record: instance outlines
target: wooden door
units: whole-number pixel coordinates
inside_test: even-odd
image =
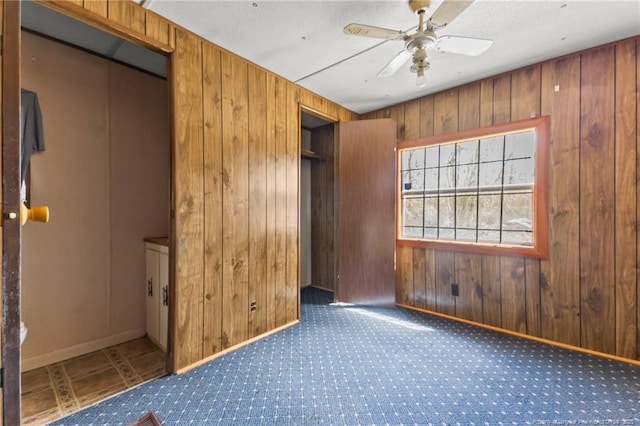
[[[0,4],[0,13],[2,17],[2,87],[2,166],[2,288],[3,302],[2,325],[2,424],[13,425],[20,425],[21,405],[20,362],[20,251],[21,229],[19,214],[20,194],[20,15],[20,3],[16,1],[5,1]]]
[[[338,123],[338,150],[337,221],[337,277],[336,300],[340,302],[374,305],[392,305],[395,301],[395,275],[394,271],[396,162],[395,158],[396,124],[391,118]]]

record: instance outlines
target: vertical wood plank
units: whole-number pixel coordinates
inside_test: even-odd
[[[511,111],[510,117],[512,121],[523,120],[540,116],[540,95],[541,73],[541,65],[534,66],[518,70],[512,73],[511,84],[511,103],[510,107]]]
[[[286,89],[287,96],[286,117],[287,121],[286,128],[286,171],[287,181],[286,204],[286,251],[287,255],[286,264],[286,323],[299,319],[299,313],[298,298],[299,290],[298,278],[299,266],[298,261],[299,257],[298,248],[298,216],[300,149],[300,116],[298,88],[292,83],[288,83]]]
[[[267,331],[266,324],[267,305],[266,301],[267,251],[266,241],[267,237],[266,215],[267,193],[266,181],[267,173],[267,149],[265,136],[267,129],[267,78],[265,70],[249,65],[248,74],[248,90],[249,94],[248,111],[249,122],[248,133],[249,173],[249,204],[248,208],[249,222],[249,251],[248,288],[249,314],[248,337],[255,337]]]
[[[223,254],[223,302],[222,347],[226,348],[246,340],[248,323],[248,210],[248,121],[247,62],[236,56],[222,51],[222,108],[223,130],[223,234],[224,249]]]
[[[472,254],[456,253],[455,258],[455,280],[459,287],[459,295],[456,301],[456,315],[462,318],[478,322],[482,322],[483,318],[482,290],[481,280],[482,278],[482,256],[477,254]]]
[[[637,202],[636,209],[636,223],[640,220],[640,191],[640,185],[638,184],[638,180],[640,173],[640,89],[640,40],[636,39],[636,109],[637,117],[636,121],[637,125],[636,130],[636,137],[637,141],[636,146],[636,198]],[[639,288],[636,292],[637,298],[636,302],[637,320],[636,357],[635,359],[640,359],[640,280],[639,278],[640,270],[636,269],[636,284]],[[640,226],[636,225],[636,241],[640,241]],[[637,257],[639,263],[640,261],[640,250],[637,250]]]
[[[409,247],[396,247],[396,303],[407,305],[413,305],[414,302],[413,293],[413,249]]]
[[[306,106],[312,108],[313,108],[314,104],[314,98],[312,92],[301,87],[300,92],[300,103],[302,106]]]
[[[410,140],[419,138],[421,135],[421,104],[420,100],[414,100],[406,103],[404,110],[404,128],[405,126],[404,135],[405,140]]]
[[[512,73],[511,86],[511,120],[516,121],[540,116],[541,67],[538,65],[532,67],[521,69]],[[526,325],[527,333],[534,336],[540,336],[540,277],[535,275],[536,271],[540,272],[540,259],[525,258],[525,289]],[[542,214],[548,214],[548,212],[542,212]]]
[[[610,46],[582,54],[581,89],[580,213],[580,224],[581,330],[581,342],[583,347],[607,353],[615,353],[615,276],[614,242],[611,236],[615,235],[614,218],[615,209],[614,204],[614,151],[615,139],[614,98],[615,88],[614,47]]]
[[[511,74],[507,74],[493,79],[493,120],[492,124],[497,124],[506,123],[511,121]]]
[[[541,291],[540,287],[541,277],[540,267],[541,263],[539,259],[531,259],[527,258],[525,261],[525,292],[526,314],[526,334],[533,336],[540,337],[541,333]]]
[[[222,255],[223,251],[222,228],[223,219],[222,160],[222,100],[221,63],[220,50],[209,44],[203,44],[203,85],[204,145],[204,210],[205,214],[204,269],[204,315],[203,356],[209,356],[221,350],[222,317]]]
[[[169,45],[169,35],[170,27],[169,22],[163,18],[149,11],[145,11],[145,34],[150,37],[165,44]],[[210,45],[207,42],[206,45]]]
[[[278,327],[286,324],[286,199],[287,178],[286,171],[286,112],[287,106],[286,81],[276,76],[275,85],[275,148],[276,182],[275,240],[275,326]]]
[[[418,248],[412,248],[412,264],[413,272],[412,270],[413,286],[413,305],[420,308],[426,309],[427,307],[426,288],[428,280],[432,282],[431,275],[432,271],[427,271],[426,251]]]
[[[636,239],[636,178],[637,174],[636,159],[638,154],[636,144],[637,140],[636,103],[637,90],[636,79],[636,48],[634,39],[615,45],[615,251],[615,317],[616,355],[634,359],[637,353],[637,334],[638,330],[636,294],[637,290],[636,267],[637,252]]]
[[[203,199],[203,143],[202,54],[200,41],[189,33],[177,30],[176,37],[177,48],[171,60],[174,82],[172,95],[174,115],[174,149],[173,156],[175,211],[174,239],[175,279],[176,286],[171,300],[175,300],[174,309],[173,348],[174,352],[173,361],[175,369],[183,368],[202,359],[204,272]]]
[[[435,255],[436,267],[436,308],[438,312],[451,315],[455,315],[456,309],[456,299],[452,296],[451,285],[455,279],[455,256],[453,252],[437,251]],[[457,131],[459,118],[458,114],[459,98],[458,88],[439,93],[434,96],[434,135],[449,133]]]
[[[85,9],[94,13],[98,15],[106,18],[108,14],[108,4],[107,0],[85,0],[83,5]]]
[[[144,34],[145,32],[145,10],[132,1],[124,0],[110,0],[108,3],[108,19],[123,25],[132,30]]]
[[[276,77],[271,73],[267,74],[266,87],[267,106],[266,117],[266,180],[266,253],[267,258],[266,285],[266,326],[268,330],[274,329],[276,325],[276,283],[277,259],[278,257],[276,241],[276,213],[278,200],[277,193],[277,180],[276,165],[277,161],[276,142]]]
[[[549,185],[549,260],[544,260],[541,264],[541,337],[563,343],[574,345],[580,345],[579,234],[579,216],[580,106],[580,56],[572,56],[543,64],[541,80],[541,114],[551,116],[550,166]]]
[[[525,267],[523,258],[503,256],[501,259],[501,286],[502,328],[522,333],[526,333],[526,315],[525,292]]]
[[[502,323],[501,294],[501,272],[500,257],[496,256],[490,256],[486,255],[482,257],[482,288],[483,310],[483,323],[497,327],[501,327]]]

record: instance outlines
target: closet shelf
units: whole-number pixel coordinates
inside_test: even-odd
[[[324,158],[315,153],[315,152],[308,150],[301,149],[301,157],[307,159],[313,160],[324,161]]]

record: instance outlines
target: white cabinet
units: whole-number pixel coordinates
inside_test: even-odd
[[[148,337],[166,351],[167,344],[168,322],[169,264],[168,246],[147,241],[146,246],[146,330]]]

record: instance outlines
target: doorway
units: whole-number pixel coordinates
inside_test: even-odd
[[[336,286],[335,227],[336,223],[335,206],[336,171],[335,152],[335,120],[302,107],[301,112],[300,205],[300,285],[301,289],[308,286],[314,287],[335,294]]]
[[[166,372],[166,355],[145,338],[145,238],[169,236],[170,147],[165,57],[118,38],[32,2],[22,2],[22,86],[38,95],[44,129],[45,151],[31,156],[29,198],[31,205],[48,204],[52,212],[49,224],[27,224],[23,230],[23,249],[22,314],[27,332],[22,349],[24,423],[49,421]],[[40,404],[38,413],[25,399]],[[56,400],[57,406],[47,404]]]

